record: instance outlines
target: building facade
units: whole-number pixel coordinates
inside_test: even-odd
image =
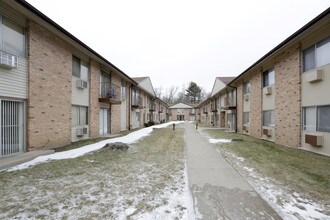
[[[325,155],[330,156],[330,99],[329,95],[330,77],[330,27],[329,8],[262,57],[246,70],[227,84],[217,92],[212,92],[211,97],[199,105],[199,118],[203,123],[212,125],[245,134],[277,143],[285,146],[302,149]],[[220,116],[214,113],[220,111]],[[226,124],[222,123],[223,118]]]
[[[111,63],[25,1],[15,1],[1,0],[0,5],[0,114],[0,157],[33,150],[54,148],[66,145],[76,141],[119,133],[143,125],[141,109],[148,100],[149,91],[139,88],[139,84]],[[159,121],[164,118],[159,109],[157,113]],[[157,107],[164,108],[163,103]]]
[[[194,107],[188,104],[182,103],[178,103],[176,104],[169,107],[169,108],[171,112],[171,117],[173,121],[196,121],[196,117],[197,113]]]

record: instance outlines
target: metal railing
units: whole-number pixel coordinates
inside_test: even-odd
[[[121,96],[120,87],[111,83],[107,82],[101,82],[100,85],[100,94],[99,98],[108,98],[117,100],[121,100]]]
[[[140,106],[141,108],[142,104],[142,97],[138,95],[139,96],[132,96],[132,104],[130,105],[135,106]]]

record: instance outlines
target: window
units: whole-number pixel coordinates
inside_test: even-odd
[[[26,56],[26,48],[25,35],[25,31],[23,27],[10,20],[5,17],[0,15],[0,49],[13,55],[24,57]]]
[[[88,107],[82,106],[72,106],[72,125],[73,127],[77,126],[81,126],[88,125]]]
[[[228,95],[228,99],[230,107],[231,106],[236,106],[236,89],[234,89],[230,91]]]
[[[272,68],[268,70],[263,73],[263,87],[269,86],[274,84],[275,82],[275,73],[274,68]]]
[[[121,86],[121,100],[124,101],[126,100],[126,82],[122,81]],[[148,98],[147,100],[147,106],[148,104]]]
[[[250,83],[249,82],[245,82],[244,84],[243,82],[243,95],[246,94],[250,93]]]
[[[243,124],[249,124],[249,112],[243,112]]]
[[[330,105],[325,106],[303,107],[303,130],[308,131],[313,131],[330,132]]]
[[[274,126],[275,124],[275,114],[274,110],[265,110],[267,111],[263,111],[263,126]]]
[[[330,63],[330,37],[327,38],[319,42],[304,50],[303,51],[303,71],[305,72],[310,70],[316,68],[326,65]]]
[[[88,65],[80,60],[80,59],[74,56],[72,58],[72,75],[82,79],[86,81],[88,81]]]

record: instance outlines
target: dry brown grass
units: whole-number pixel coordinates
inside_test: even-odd
[[[134,214],[149,212],[165,204],[168,198],[165,192],[174,192],[181,193],[184,186],[184,151],[183,128],[178,128],[175,133],[169,128],[155,130],[151,135],[144,138],[137,143],[131,146],[127,152],[107,150],[103,149],[77,158],[49,162],[37,165],[31,168],[19,171],[0,173],[0,197],[1,201],[0,212],[0,219],[11,219],[15,218],[28,219],[65,219],[69,217],[88,219],[114,219],[127,208],[135,208]]]

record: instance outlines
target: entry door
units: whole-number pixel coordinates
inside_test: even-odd
[[[100,121],[100,135],[103,135],[108,134],[109,120],[109,110],[107,109],[100,109],[100,115],[99,113]]]
[[[222,128],[224,128],[226,126],[225,123],[226,125],[225,120],[225,112],[223,111],[221,111],[220,115],[221,113],[220,126]]]
[[[0,100],[0,157],[3,156],[19,153],[24,151],[24,145],[25,141],[24,134],[24,123],[25,119],[24,108],[24,102],[5,100]]]

